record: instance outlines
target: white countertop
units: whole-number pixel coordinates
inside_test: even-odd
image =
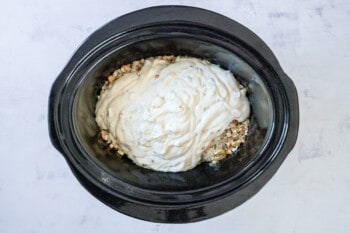
[[[309,233],[350,232],[350,79],[348,70],[350,66],[350,2],[346,0],[274,1],[228,1],[129,1],[68,1],[15,0],[0,2],[0,67],[1,71],[0,96],[1,104],[0,119],[1,123],[0,138],[0,232],[56,233],[67,232],[191,232]],[[63,158],[52,146],[48,138],[47,119],[48,97],[51,85],[74,51],[90,33],[115,17],[140,8],[162,4],[194,5],[216,11],[234,19],[251,29],[271,47],[286,73],[292,78],[298,89],[300,101],[300,131],[297,145],[268,184],[255,196],[239,207],[216,218],[192,224],[157,224],[134,219],[114,211],[93,197],[78,183]]]

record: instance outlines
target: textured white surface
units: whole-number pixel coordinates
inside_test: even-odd
[[[1,126],[0,137],[0,232],[52,232],[219,232],[302,233],[317,232],[350,232],[350,156],[350,111],[349,107],[350,93],[349,69],[350,65],[350,1],[325,0],[295,1],[184,1],[67,1],[15,0],[0,2],[0,68],[1,72],[0,95],[1,106],[0,117]],[[150,223],[134,219],[118,213],[107,207],[84,190],[72,174],[63,158],[50,144],[47,129],[47,103],[51,85],[74,51],[85,38],[96,29],[110,20],[127,12],[145,7],[162,4],[177,4],[198,6],[216,11],[230,17],[247,26],[262,38],[273,50],[287,74],[293,79],[299,92],[301,121],[299,139],[295,148],[269,183],[255,196],[241,206],[221,216],[199,223],[180,225]]]

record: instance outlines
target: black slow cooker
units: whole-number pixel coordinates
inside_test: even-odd
[[[266,44],[252,32],[240,24],[222,15],[203,9],[181,6],[160,6],[140,10],[117,18],[96,31],[80,46],[53,84],[49,101],[49,125],[51,141],[57,150],[63,155],[74,174],[83,186],[98,199],[119,212],[147,221],[179,223],[199,221],[219,215],[238,206],[258,192],[277,170],[295,144],[297,138],[299,119],[297,91],[293,83],[282,70],[276,58]],[[94,111],[99,89],[104,81],[102,73],[139,59],[159,55],[180,55],[202,58],[231,71],[242,84],[248,87],[248,96],[252,108],[250,130],[246,141],[236,154],[231,155],[215,164],[204,163],[187,172],[174,173],[158,172],[139,167],[126,158],[117,158],[101,143],[98,127],[94,119],[95,115]]]

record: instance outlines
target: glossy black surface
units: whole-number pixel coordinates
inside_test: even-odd
[[[189,222],[201,220],[218,215],[231,209],[244,202],[258,191],[272,176],[295,144],[298,128],[298,101],[295,86],[282,70],[273,54],[257,36],[241,25],[223,16],[202,9],[187,7],[164,6],[145,9],[120,17],[104,26],[89,37],[73,56],[52,87],[49,106],[50,136],[53,144],[65,157],[72,170],[84,187],[100,200],[115,209],[128,215],[150,221],[163,222]],[[240,81],[249,88],[248,96],[252,105],[251,126],[247,141],[237,154],[228,157],[215,165],[204,163],[189,171],[180,173],[169,173],[157,172],[136,166],[128,159],[115,159],[112,152],[108,151],[98,136],[98,128],[94,120],[94,109],[99,88],[103,82],[102,73],[141,58],[165,54],[184,55],[203,58],[232,71]]]

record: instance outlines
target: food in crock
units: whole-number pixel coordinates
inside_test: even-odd
[[[187,171],[203,161],[218,161],[238,148],[244,139],[248,129],[250,107],[246,94],[246,89],[241,86],[230,71],[225,70],[207,61],[189,57],[160,56],[140,60],[123,66],[110,75],[102,89],[96,105],[96,121],[101,129],[101,137],[110,144],[110,148],[115,148],[120,156],[126,154],[132,161],[138,165],[158,171],[172,172]]]

